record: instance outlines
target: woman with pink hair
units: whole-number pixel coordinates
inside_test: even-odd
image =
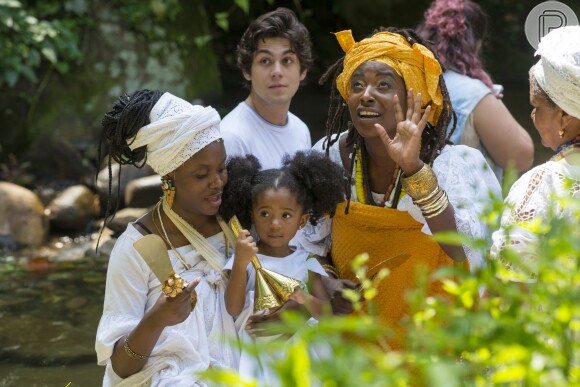
[[[492,80],[483,67],[480,57],[481,47],[486,34],[487,16],[479,5],[469,0],[435,0],[424,14],[424,19],[417,31],[425,39],[431,42],[433,49],[446,69],[444,76],[450,95],[452,106],[457,116],[455,123],[455,130],[451,138],[454,143],[468,145],[480,150],[486,157],[500,181],[504,170],[511,162],[518,171],[523,172],[531,167],[533,160],[533,143],[529,134],[515,119],[501,100],[501,91],[494,91]],[[448,129],[452,130],[453,120]]]

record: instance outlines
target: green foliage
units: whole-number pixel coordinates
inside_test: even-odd
[[[43,61],[48,63],[61,73],[67,73],[70,63],[80,57],[76,30],[82,19],[67,17],[60,19],[53,19],[56,2],[42,2],[34,12],[27,9],[17,0],[0,0],[0,38],[2,42],[0,49],[0,87],[6,84],[10,87],[14,86],[21,76],[33,82],[37,81],[36,71]]]
[[[95,24],[86,2],[70,1],[44,0],[40,2],[23,2],[16,0],[0,0],[0,61],[0,86],[14,87],[21,77],[33,83],[39,82],[39,74],[44,64],[63,74],[67,73],[72,65],[83,60],[80,43],[85,27]],[[123,18],[137,31],[146,37],[152,38],[161,31],[152,27],[161,19],[173,20],[180,10],[179,0],[152,0],[148,2],[137,0],[127,0],[120,3],[118,9]]]
[[[278,354],[279,361],[272,364],[272,368],[280,377],[281,385],[363,386],[565,386],[580,385],[580,306],[578,299],[580,241],[578,227],[580,216],[580,200],[568,197],[554,200],[572,215],[563,219],[551,218],[543,223],[535,250],[538,260],[536,282],[524,284],[502,280],[497,274],[502,264],[491,260],[489,267],[476,273],[470,273],[453,268],[442,269],[429,278],[424,274],[419,280],[423,285],[409,290],[407,297],[411,312],[402,322],[407,334],[405,351],[388,351],[384,343],[391,335],[389,328],[379,324],[375,316],[358,312],[350,316],[323,318],[314,329],[306,324],[303,317],[287,313],[276,329],[295,335],[286,343],[275,342],[257,345],[256,354]],[[216,385],[242,385],[240,379],[231,373],[213,370],[204,375]],[[367,291],[378,284],[366,278],[365,254],[353,260],[354,270]],[[451,297],[429,297],[425,295],[425,284],[436,279],[441,280],[446,291]],[[503,204],[497,199],[489,208],[485,217],[492,230],[496,229]],[[474,248],[487,249],[480,242],[447,235],[440,239],[452,243],[468,243]],[[331,356],[313,357],[311,350],[325,347],[331,350]],[[256,385],[254,381],[245,381],[246,385]],[[487,296],[479,297],[485,287]],[[509,249],[505,259],[510,259]]]

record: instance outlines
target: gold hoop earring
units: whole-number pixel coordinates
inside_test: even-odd
[[[161,179],[162,185],[161,187],[165,198],[170,208],[172,207],[173,202],[175,194],[175,187],[173,184],[173,179],[169,178],[166,178],[162,177]]]
[[[558,135],[562,138],[563,137],[565,133],[565,129],[563,128],[561,128],[558,133],[560,134]]]

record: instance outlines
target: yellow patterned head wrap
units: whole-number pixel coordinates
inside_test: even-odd
[[[439,82],[439,78],[442,73],[441,65],[435,58],[432,52],[423,45],[416,43],[411,46],[407,40],[401,35],[388,32],[379,32],[368,38],[355,42],[350,29],[334,33],[345,54],[342,73],[336,79],[337,88],[344,100],[348,101],[351,84],[351,79],[354,72],[362,63],[369,61],[380,61],[393,68],[403,79],[407,88],[413,88],[415,95],[421,92],[423,108],[431,104],[431,113],[428,121],[431,125],[435,126],[443,109],[443,98]]]

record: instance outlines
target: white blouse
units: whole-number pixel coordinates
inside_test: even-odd
[[[126,231],[119,237],[111,254],[108,269],[103,313],[98,327],[95,346],[99,365],[107,365],[102,386],[122,385],[183,386],[206,386],[203,381],[197,379],[195,373],[213,367],[237,369],[238,351],[226,344],[228,338],[237,337],[233,320],[226,311],[224,299],[225,286],[219,274],[189,245],[177,249],[191,267],[187,271],[174,252],[170,250],[169,255],[175,272],[189,282],[199,277],[203,278],[196,288],[198,299],[196,307],[184,322],[164,329],[145,366],[141,371],[123,380],[113,372],[110,360],[115,343],[122,337],[130,333],[141,320],[146,312],[154,305],[161,293],[161,284],[132,244],[143,236],[133,225],[129,224]],[[221,252],[225,252],[225,240],[222,232],[207,239]]]
[[[441,153],[434,161],[433,170],[437,177],[440,187],[446,191],[450,202],[454,206],[455,219],[458,232],[479,239],[488,239],[489,230],[486,225],[481,219],[485,206],[491,202],[491,197],[501,198],[501,188],[496,177],[483,156],[478,150],[462,145],[448,145],[443,148]],[[313,227],[308,223],[293,241],[309,251],[322,256],[326,255],[330,249],[331,219],[322,219]],[[417,221],[423,224],[422,232],[431,235],[429,227],[420,210],[408,195],[403,195],[396,206],[399,211],[406,211]],[[464,251],[469,261],[471,270],[475,270],[485,265],[485,253],[479,250],[474,250],[464,244]],[[329,156],[331,160],[342,166],[342,161],[339,149],[339,140],[329,149]],[[313,149],[323,152],[323,139],[314,144]],[[354,184],[351,188],[351,200],[358,201]],[[374,194],[379,200],[382,195]]]
[[[549,161],[530,170],[514,183],[505,201],[507,206],[502,216],[500,229],[492,234],[491,258],[496,259],[500,258],[501,251],[508,245],[517,254],[521,261],[519,264],[526,267],[518,268],[510,263],[504,262],[506,271],[500,273],[508,279],[521,282],[534,282],[533,274],[537,273],[537,252],[534,250],[539,236],[528,227],[532,221],[541,219],[542,223],[547,223],[550,217],[562,218],[572,216],[569,210],[562,207],[559,201],[554,199],[571,196],[580,200],[580,152],[574,152],[557,161]],[[572,237],[578,238],[580,234]]]

